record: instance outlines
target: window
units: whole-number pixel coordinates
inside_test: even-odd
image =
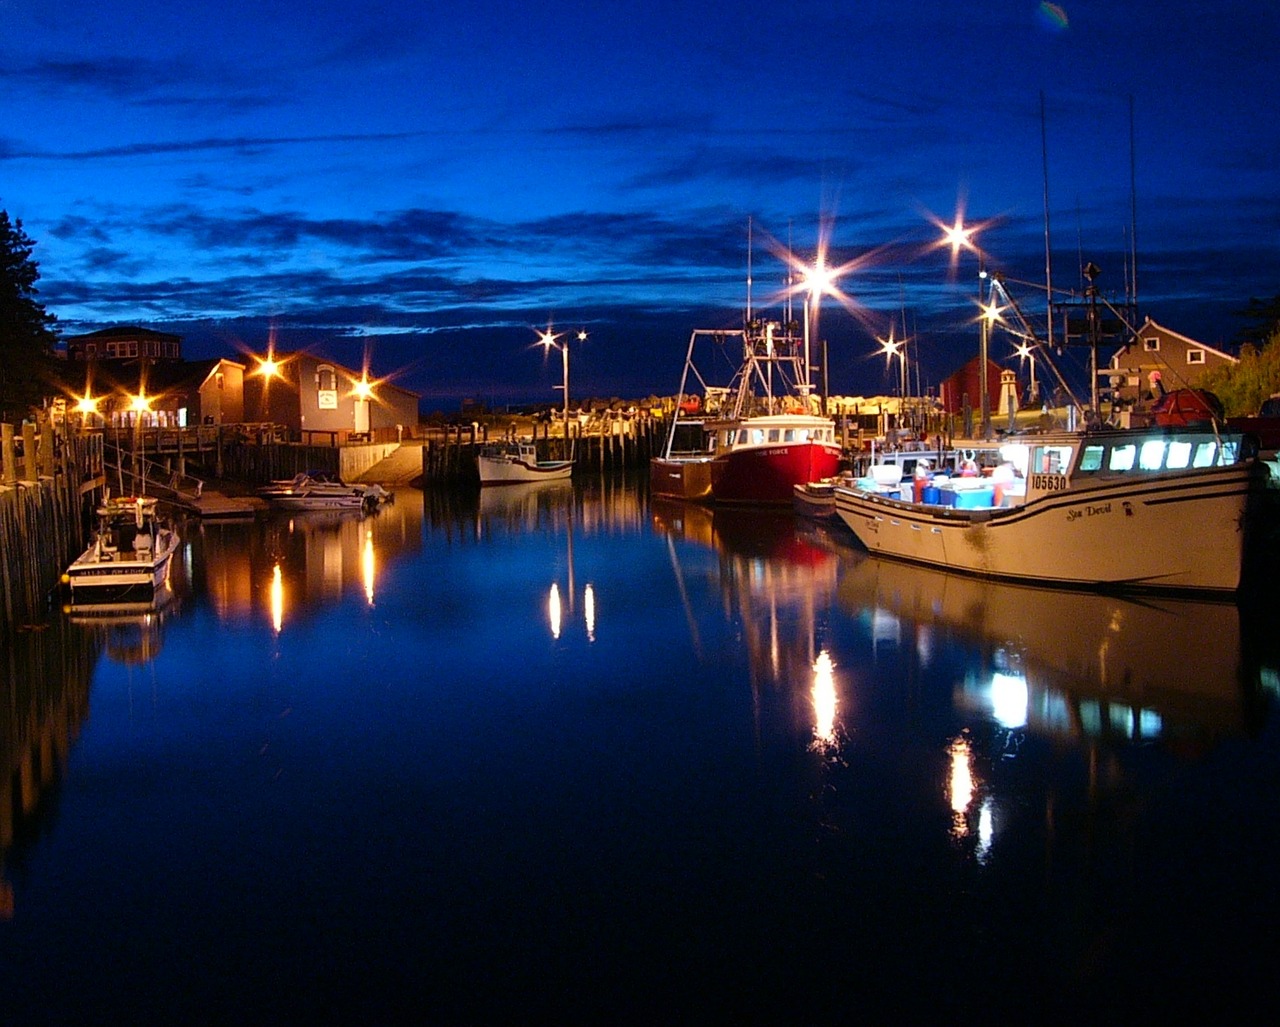
[[[785,429],[783,437],[783,441],[790,443],[795,441],[795,429]]]
[[[779,429],[770,429],[768,433],[768,441],[771,443],[776,443],[780,441],[780,434]]]
[[[1203,365],[1205,362],[1205,351],[1201,349],[1189,349],[1186,353],[1187,363],[1190,365]]]
[[[1146,440],[1142,445],[1139,457],[1139,469],[1146,471],[1160,470],[1164,463],[1165,441],[1157,439]]]
[[[1103,446],[1099,444],[1090,444],[1085,447],[1081,459],[1079,470],[1083,472],[1090,472],[1099,470],[1102,466]]]
[[[1158,352],[1160,349],[1160,342],[1159,338],[1144,338],[1143,341],[1144,352]]]
[[[1108,469],[1114,471],[1128,471],[1133,468],[1138,448],[1133,444],[1115,446],[1111,451]]]
[[[1192,462],[1192,466],[1199,468],[1213,466],[1215,461],[1217,447],[1215,442],[1208,441],[1200,443],[1196,446],[1195,453]]]
[[[1173,441],[1169,445],[1165,466],[1172,469],[1182,469],[1188,467],[1190,462],[1192,443],[1184,441]]]

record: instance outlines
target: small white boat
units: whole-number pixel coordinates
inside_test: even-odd
[[[560,460],[540,460],[537,455],[535,443],[531,440],[522,440],[512,443],[494,443],[484,446],[476,458],[481,485],[492,485],[544,481],[565,480],[571,477],[574,461],[570,459]]]
[[[277,508],[291,510],[360,509],[372,509],[389,499],[391,494],[380,486],[345,482],[328,472],[318,471],[305,471],[288,480],[274,481],[258,490],[257,494]]]
[[[167,582],[172,558],[178,547],[178,533],[157,513],[157,500],[152,497],[107,497],[97,511],[98,521],[91,544],[69,565],[61,580],[70,590],[72,604],[96,602],[149,601]]]
[[[1000,446],[1004,462],[989,475],[936,479],[919,489],[900,485],[901,468],[886,476],[877,472],[834,490],[837,514],[872,554],[991,578],[1076,587],[1233,593],[1241,586],[1252,505],[1263,489],[1266,469],[1248,454],[1238,434],[1217,433],[1208,427],[1154,428],[1021,436]]]

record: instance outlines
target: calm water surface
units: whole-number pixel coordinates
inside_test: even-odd
[[[1134,601],[988,585],[863,558],[843,535],[778,516],[649,503],[643,483],[512,488],[449,496],[405,490],[375,517],[304,515],[240,525],[188,524],[172,602],[154,616],[95,623],[60,612],[6,636],[0,745],[7,775],[0,818],[0,1001],[5,1022],[478,1022],[511,1017],[618,1022],[807,1022],[898,1017],[1052,1021],[1082,1012],[1260,1012],[1273,1002],[1280,903],[1280,743],[1275,722],[1278,634],[1265,608],[1181,601]]]

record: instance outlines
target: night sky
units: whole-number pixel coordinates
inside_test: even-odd
[[[183,334],[187,357],[216,356],[309,346],[358,368],[367,352],[374,371],[424,395],[423,407],[456,408],[460,399],[555,401],[560,365],[530,347],[540,326],[590,333],[572,352],[572,394],[632,397],[675,391],[690,329],[738,326],[746,299],[750,225],[753,306],[780,314],[781,247],[811,258],[824,225],[832,264],[852,264],[839,284],[852,302],[822,304],[832,392],[872,394],[894,386],[874,337],[907,323],[924,384],[933,384],[973,354],[977,256],[934,246],[942,223],[987,224],[978,238],[986,265],[1029,284],[1013,288],[1030,313],[1044,312],[1046,180],[1054,285],[1079,289],[1082,259],[1099,264],[1104,294],[1123,296],[1135,226],[1141,313],[1212,345],[1231,341],[1248,298],[1280,294],[1280,75],[1280,6],[1269,0],[954,3],[943,0],[705,4],[684,2],[335,3],[330,0],[128,3],[117,0],[2,0],[4,119],[0,134],[0,202],[36,242],[41,298],[66,335],[129,322]]]

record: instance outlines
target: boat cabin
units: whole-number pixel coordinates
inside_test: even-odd
[[[1033,436],[1000,443],[994,451],[984,450],[977,474],[967,475],[957,470],[956,457],[923,452],[888,454],[861,480],[860,487],[892,498],[962,508],[1013,507],[1035,498],[1065,491],[1089,479],[1109,480],[1231,465],[1242,459],[1241,437],[1190,427],[1155,427],[1148,430]]]

